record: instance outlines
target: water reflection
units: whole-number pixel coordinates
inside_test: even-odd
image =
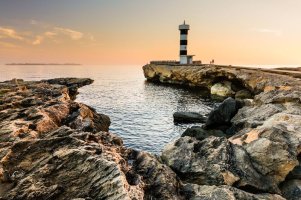
[[[22,78],[26,80],[36,80],[60,77],[89,77],[95,80],[93,84],[80,89],[80,93],[77,98],[77,101],[87,104],[95,108],[98,112],[106,114],[110,116],[112,122],[110,131],[119,135],[123,138],[125,145],[130,147],[155,153],[160,153],[165,144],[176,138],[188,127],[197,124],[184,125],[182,124],[174,125],[172,116],[175,111],[190,111],[199,112],[203,114],[208,114],[212,107],[212,103],[205,91],[198,88],[193,89],[182,87],[161,85],[145,82],[141,66],[43,66],[0,66],[0,81],[16,78]]]

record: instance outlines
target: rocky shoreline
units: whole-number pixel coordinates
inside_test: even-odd
[[[145,152],[140,152],[124,147],[122,139],[108,131],[110,120],[108,116],[98,113],[92,108],[81,103],[74,102],[78,88],[93,83],[91,79],[64,78],[39,81],[33,81],[13,80],[0,83],[0,199],[88,199],[163,199],[184,198],[179,191],[180,182],[175,173],[168,167],[160,162],[156,157]]]
[[[196,86],[204,88],[220,83],[233,84],[234,98],[239,90],[247,90],[255,100],[240,100],[228,99],[209,115],[205,127],[197,127],[186,131],[180,139],[167,145],[163,151],[161,157],[124,147],[122,139],[108,131],[110,120],[108,116],[98,113],[91,107],[74,101],[79,87],[91,84],[94,80],[88,79],[67,78],[36,81],[13,80],[0,83],[0,199],[170,199],[300,199],[300,168],[299,163],[301,128],[300,83],[298,79],[280,75],[251,73],[239,70],[215,68],[209,69],[157,66],[148,65],[144,67],[145,75],[149,81]]]
[[[144,74],[148,81],[166,84],[177,84],[197,87],[201,89],[210,91],[213,96],[217,92],[212,92],[212,88],[218,84],[226,86],[220,89],[219,97],[234,97],[227,99],[216,109],[210,114],[204,127],[194,127],[184,133],[181,138],[165,147],[162,154],[162,159],[180,178],[184,183],[196,184],[193,189],[202,192],[205,187],[217,187],[219,191],[227,185],[232,191],[237,190],[252,193],[259,199],[269,198],[274,199],[301,199],[301,193],[300,167],[301,137],[301,80],[293,76],[255,69],[219,66],[174,66],[149,64],[143,67]],[[236,96],[239,91],[248,91],[252,98],[245,96]],[[278,194],[280,196],[268,197],[258,197],[260,193]],[[236,199],[249,199],[238,195],[234,195]],[[208,192],[214,196],[215,191]],[[228,88],[232,92],[225,92]]]

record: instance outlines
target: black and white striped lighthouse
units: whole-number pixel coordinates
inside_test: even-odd
[[[193,59],[193,55],[187,55],[187,51],[188,37],[188,31],[190,28],[190,26],[189,25],[185,23],[185,20],[184,23],[181,25],[179,25],[180,35],[180,64],[192,64],[193,62],[192,57]]]

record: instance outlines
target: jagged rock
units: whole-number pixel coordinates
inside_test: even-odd
[[[173,114],[174,122],[177,123],[189,123],[200,122],[204,123],[206,120],[206,118],[202,115],[200,113],[192,112],[176,112]]]
[[[211,87],[210,92],[211,90],[211,95],[214,95],[222,97],[228,97],[234,95],[235,93],[231,88],[231,82],[227,81],[224,82],[220,83],[217,83],[215,84]]]
[[[219,130],[206,130],[199,126],[193,126],[191,127],[186,129],[182,135],[180,136],[183,137],[188,136],[193,137],[199,140],[202,140],[210,136],[222,137],[226,137],[226,134]]]
[[[253,167],[253,163],[245,149],[239,146],[231,144],[226,138],[211,136],[201,141],[185,136],[187,137],[182,137],[173,143],[166,146],[162,153],[162,160],[176,172],[181,179],[185,182],[203,185],[235,185],[240,188],[249,190],[271,192],[275,193],[280,192],[276,181],[271,177],[258,173],[257,169]]]
[[[245,200],[285,200],[281,196],[273,194],[254,194],[243,191],[233,187],[225,186],[212,186],[202,185],[190,184],[186,184],[184,187],[183,191],[188,197],[188,199],[210,200],[215,200],[219,199],[228,200],[238,199]]]
[[[162,157],[163,161],[175,171],[183,181],[203,185],[203,184],[212,185],[221,185],[226,184],[226,180],[222,173],[229,173],[229,177],[233,179],[231,185],[239,179],[239,177],[235,177],[231,172],[227,172],[228,167],[228,162],[227,162],[230,150],[229,143],[225,138],[210,137],[201,141],[185,136],[187,137],[182,137],[175,142],[176,143],[169,144],[165,147],[162,153]]]
[[[264,72],[265,70],[217,66],[183,66],[147,65],[143,67],[145,75],[149,81],[153,81],[152,77],[148,77],[148,71],[152,70],[152,76],[157,78],[161,83],[171,82],[175,84],[190,85],[209,88],[215,83],[227,81],[231,82],[232,88],[237,94],[236,98],[239,98],[240,89],[255,94],[254,100],[249,102],[243,101],[245,106],[232,115],[217,118],[205,130],[211,131],[217,128],[233,136],[225,142],[210,146],[214,137],[209,137],[200,141],[189,137],[183,137],[166,147],[162,154],[163,161],[172,168],[179,176],[185,182],[211,185],[210,184],[218,185],[207,189],[203,186],[195,186],[204,188],[199,190],[200,196],[188,196],[197,199],[209,199],[216,194],[222,194],[221,190],[226,191],[223,195],[233,199],[276,199],[281,197],[274,195],[261,196],[258,194],[264,192],[282,194],[289,199],[294,199],[292,194],[296,192],[295,196],[299,199],[299,184],[294,179],[299,176],[299,159],[301,151],[300,145],[301,137],[301,81],[293,76],[272,71]],[[250,193],[257,193],[250,196],[230,195],[234,192],[220,188],[225,184]],[[193,194],[194,188],[187,193]],[[187,135],[195,136],[193,132]],[[209,191],[206,195],[201,192]],[[218,157],[217,153],[224,156]],[[161,70],[165,75],[161,76]],[[223,179],[220,174],[224,173]],[[225,174],[224,170],[230,173]],[[203,166],[205,162],[207,166]]]
[[[284,197],[288,200],[297,200],[301,199],[301,180],[299,179],[293,179],[295,180],[290,180],[284,183],[281,188],[282,189],[282,193]]]
[[[245,145],[246,150],[250,156],[253,162],[254,166],[258,171],[267,176],[272,176],[275,180],[275,182],[279,183],[284,180],[286,176],[298,163],[298,162],[295,156],[297,156],[290,153],[288,148],[285,143],[277,142],[264,138],[260,138]]]
[[[0,199],[10,200],[17,199],[123,199],[186,199],[179,191],[183,185],[175,173],[167,166],[161,163],[156,157],[144,152],[137,152],[123,146],[123,142],[121,138],[107,131],[111,120],[105,115],[97,113],[92,107],[72,101],[77,93],[78,87],[91,83],[91,79],[55,79],[34,82],[16,81],[0,82],[0,87],[8,90],[0,96],[0,102],[4,104],[0,108]],[[21,83],[26,89],[19,90]]]
[[[163,164],[159,162],[157,158],[149,153],[143,152],[132,151],[129,155],[128,159],[133,161],[133,165],[132,169],[141,176],[145,183],[146,184],[145,189],[145,194],[144,199],[165,199],[178,200],[185,199],[184,195],[180,194],[181,183],[177,176],[170,168]]]
[[[231,120],[233,126],[237,131],[242,129],[245,128],[255,128],[261,125],[268,119],[272,116],[286,109],[285,108],[284,106],[280,104],[262,104],[264,105],[256,106],[246,106],[240,109],[237,113]]]
[[[221,129],[221,130],[226,129],[223,127],[229,127],[231,124],[231,120],[242,106],[242,103],[230,97],[225,100],[216,108],[212,111],[210,113],[206,122],[205,126],[206,128],[210,128]]]

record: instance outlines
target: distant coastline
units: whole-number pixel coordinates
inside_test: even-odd
[[[74,63],[8,63],[4,65],[71,65],[69,66],[73,65],[71,66],[76,65],[80,65],[82,64]]]

